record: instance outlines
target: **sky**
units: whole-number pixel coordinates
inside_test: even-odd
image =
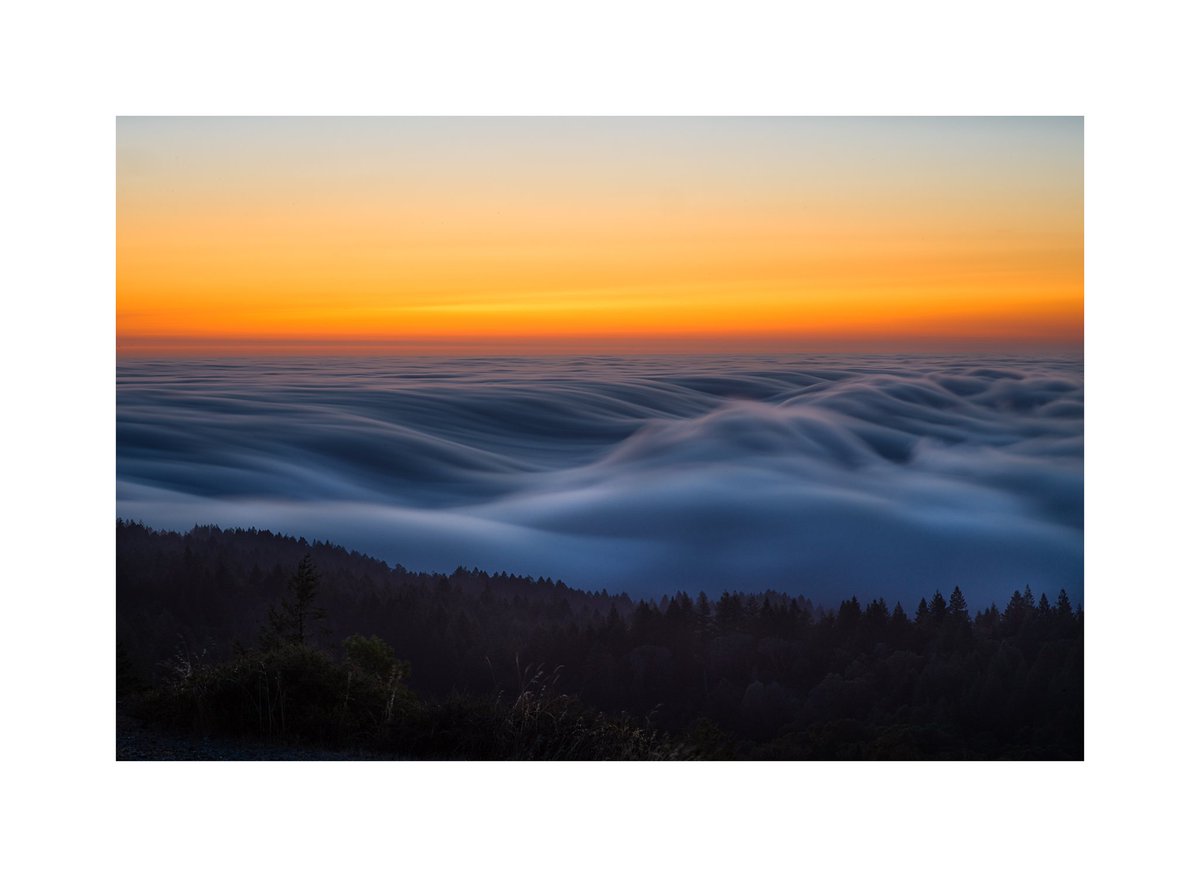
[[[159,356],[222,353],[602,353],[1081,349],[1083,338],[1083,120],[1077,117],[817,118],[308,118],[118,118],[116,158],[118,354]]]

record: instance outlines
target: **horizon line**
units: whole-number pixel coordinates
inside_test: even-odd
[[[892,354],[897,353],[1021,353],[1048,352],[1081,357],[1085,346],[1083,338],[974,336],[905,335],[882,338],[878,336],[746,335],[715,336],[705,335],[580,335],[556,336],[359,337],[167,336],[116,336],[115,346],[117,358],[268,355],[287,356],[476,356],[641,355],[783,355],[814,353]]]

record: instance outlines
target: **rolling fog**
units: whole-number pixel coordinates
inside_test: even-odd
[[[561,579],[571,586],[653,596],[672,591],[781,590],[831,604],[851,594],[902,601],[911,612],[920,596],[961,586],[973,610],[1004,601],[1015,588],[1083,597],[1083,371],[1081,361],[957,357],[812,356],[791,358],[731,357],[528,359],[231,359],[202,361],[126,360],[117,367],[117,515],[160,528],[188,528],[197,523],[264,528],[339,543],[415,570],[448,571],[460,565]]]

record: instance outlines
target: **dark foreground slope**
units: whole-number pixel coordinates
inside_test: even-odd
[[[524,758],[1081,758],[1083,754],[1083,619],[1062,593],[1056,601],[1016,591],[1006,606],[970,612],[961,592],[923,599],[911,616],[901,607],[851,596],[830,612],[780,594],[682,594],[653,603],[571,589],[562,583],[462,570],[448,576],[411,573],[325,543],[314,544],[261,531],[200,527],[181,535],[117,522],[118,712],[175,732],[409,757]]]

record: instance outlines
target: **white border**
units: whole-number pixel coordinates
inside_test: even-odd
[[[815,873],[1080,872],[1087,868],[1155,874],[1186,870],[1196,708],[1185,624],[1196,618],[1194,566],[1181,553],[1194,539],[1194,459],[1190,360],[1197,191],[1193,29],[1182,19],[1183,4],[1147,2],[1133,8],[1062,2],[930,3],[565,3],[314,4],[215,2],[188,6],[146,2],[29,4],[7,11],[3,64],[7,110],[3,145],[6,425],[9,477],[4,651],[9,859],[53,874],[110,866],[126,873],[350,873],[364,869],[584,873],[811,871]],[[1087,762],[1063,765],[511,765],[451,764],[277,765],[115,764],[112,759],[113,278],[113,119],[117,114],[1086,114],[1087,157]]]

